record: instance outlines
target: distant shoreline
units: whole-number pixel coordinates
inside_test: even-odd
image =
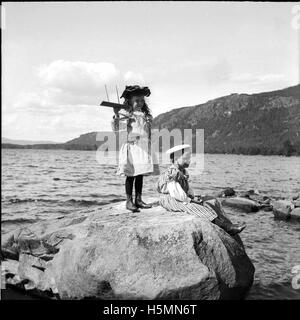
[[[166,129],[170,132],[174,129],[180,129],[183,134],[186,128],[194,130],[198,128],[205,131],[204,147],[205,153],[212,154],[270,155],[293,156],[300,156],[300,134],[299,127],[300,115],[299,111],[300,101],[300,84],[283,89],[255,94],[232,94],[214,99],[202,104],[187,107],[177,108],[154,117],[152,127],[157,130]],[[99,141],[98,132],[95,131],[83,134],[76,138],[65,142],[57,143],[47,140],[40,140],[33,143],[29,140],[15,140],[2,137],[2,148],[19,149],[79,150],[90,151],[96,150],[105,141]]]
[[[96,151],[99,146],[95,145],[89,145],[67,144],[64,143],[60,144],[45,144],[23,145],[9,144],[5,143],[0,145],[2,149],[25,149],[48,150],[67,150],[90,151]],[[247,155],[254,155],[273,156],[273,155],[290,157],[291,156],[300,156],[300,152],[289,152],[286,150],[272,150],[268,150],[268,152],[264,153],[259,152],[259,149],[249,149],[243,151],[250,151],[248,152],[222,152],[218,150],[210,150],[204,154],[224,154]]]

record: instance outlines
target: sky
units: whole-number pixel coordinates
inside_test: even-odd
[[[2,3],[2,137],[14,139],[45,140],[64,142],[87,132],[109,130],[113,113],[112,109],[99,106],[100,102],[106,100],[105,83],[108,89],[110,101],[117,102],[116,85],[121,95],[126,85],[138,84],[148,86],[152,94],[146,99],[154,116],[175,108],[196,105],[218,97],[234,93],[252,93],[276,90],[299,84],[300,12],[300,2],[271,3],[259,2],[162,2],[119,1],[115,2],[26,2]]]

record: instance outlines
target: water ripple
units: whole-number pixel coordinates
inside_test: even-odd
[[[82,211],[87,212],[105,204],[119,201],[125,199],[124,179],[116,175],[116,166],[109,164],[101,166],[96,160],[95,153],[91,151],[39,150],[24,150],[2,149],[2,233],[42,220]],[[248,299],[299,299],[299,291],[295,291],[291,285],[292,274],[291,269],[296,265],[300,265],[300,224],[274,220],[272,212],[242,213],[233,209],[225,209],[233,222],[247,222],[247,227],[241,235],[248,255],[253,262],[256,269],[254,285]],[[295,157],[286,158],[274,156],[205,155],[203,173],[197,168],[192,166],[188,169],[191,177],[191,185],[194,189],[196,194],[214,194],[229,186],[241,191],[252,189],[258,189],[262,194],[278,198],[292,196],[299,191],[300,171],[300,159]],[[143,193],[152,196],[157,196],[155,185],[157,177],[150,176],[144,178],[144,184]],[[164,170],[167,166],[163,166],[160,170]]]

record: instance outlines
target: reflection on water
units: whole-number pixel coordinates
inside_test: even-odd
[[[2,232],[7,232],[21,226],[52,217],[64,215],[82,210],[92,209],[105,204],[125,199],[124,178],[115,175],[116,167],[109,159],[105,164],[99,164],[96,160],[96,153],[92,151],[38,150],[24,150],[2,149]],[[248,299],[300,299],[300,291],[292,288],[291,283],[293,275],[290,270],[296,265],[300,265],[300,224],[273,220],[272,212],[243,213],[232,209],[225,209],[233,222],[241,221],[247,223],[247,227],[241,235],[248,254],[256,268],[255,281]],[[277,197],[289,197],[299,192],[300,170],[300,163],[299,158],[295,157],[227,155],[205,155],[203,172],[195,164],[190,168],[191,184],[197,194],[208,194],[215,193],[228,186],[232,187],[238,191],[257,189],[264,194]],[[158,177],[150,176],[145,178],[143,194],[156,195],[155,183]]]

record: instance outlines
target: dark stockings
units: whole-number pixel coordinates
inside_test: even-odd
[[[134,177],[126,177],[125,186],[127,198],[126,204],[126,208],[131,211],[133,212],[137,212],[139,211],[137,207],[133,202],[132,195],[134,179]]]
[[[126,177],[125,186],[126,194],[128,195],[132,195],[133,189],[133,185],[135,181],[135,194],[136,196],[142,193],[143,181],[143,175],[137,175],[139,176],[132,177],[128,176]]]
[[[143,181],[143,175],[139,175],[135,177],[135,194],[136,196],[142,193]]]
[[[130,177],[128,176],[126,177],[125,186],[126,194],[128,195],[132,195],[133,189],[133,187],[134,177]]]
[[[152,206],[147,204],[143,202],[141,197],[142,193],[143,181],[143,175],[138,175],[134,177],[126,177],[125,186],[127,198],[127,209],[134,211],[138,208],[151,208]],[[135,181],[135,203],[133,203],[132,199],[133,185]]]

